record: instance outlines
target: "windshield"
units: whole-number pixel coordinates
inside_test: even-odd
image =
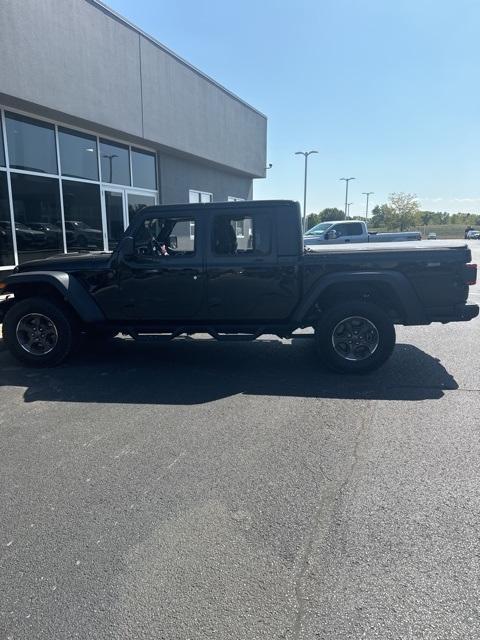
[[[306,232],[306,235],[321,235],[326,232],[326,230],[332,226],[333,222],[324,222],[316,225],[310,229]]]

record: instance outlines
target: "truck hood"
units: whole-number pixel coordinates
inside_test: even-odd
[[[69,272],[81,270],[95,270],[107,267],[112,255],[112,252],[84,252],[78,253],[60,254],[47,258],[21,263],[14,272],[39,271],[64,271]]]

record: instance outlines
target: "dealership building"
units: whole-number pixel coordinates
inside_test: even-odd
[[[97,0],[0,0],[0,270],[9,270],[16,264],[54,254],[82,250],[112,250],[134,214],[145,205],[251,199],[253,179],[265,177],[266,153],[266,120],[265,116]]]

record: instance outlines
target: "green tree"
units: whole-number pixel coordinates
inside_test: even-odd
[[[335,207],[329,207],[331,208],[326,208],[321,211],[319,215],[320,217],[320,222],[329,221],[336,221],[345,219],[345,215],[344,211],[339,209]]]
[[[450,214],[446,212],[444,212],[440,214],[441,218],[440,219],[440,224],[445,225],[450,223]]]
[[[432,217],[432,212],[428,211],[421,211],[419,216],[420,221],[422,225],[427,226],[429,223]]]
[[[397,229],[403,231],[414,226],[419,209],[417,200],[415,194],[405,193],[392,193],[389,197],[388,208],[388,212],[385,218],[387,228],[392,229]]]
[[[307,216],[306,225],[307,230],[318,224],[321,220],[320,219],[320,214],[316,213],[312,213]]]
[[[369,226],[373,228],[385,227],[387,218],[390,214],[389,208],[387,204],[383,204],[381,205],[377,205],[373,208],[372,212],[372,216],[369,222]]]
[[[322,212],[309,214],[307,217],[307,229],[311,228],[317,224],[327,221],[340,220],[344,220],[345,216],[344,211],[337,208],[326,208],[321,211]]]

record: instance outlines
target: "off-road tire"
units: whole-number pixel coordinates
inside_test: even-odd
[[[394,324],[385,311],[375,304],[361,301],[352,301],[337,304],[325,312],[315,327],[315,336],[317,352],[325,366],[334,371],[342,373],[361,374],[376,370],[386,362],[393,352],[396,339]],[[371,337],[371,344],[366,346],[359,345],[359,354],[367,354],[363,358],[355,359],[357,354],[347,350],[353,346],[345,344],[346,350],[341,349],[342,344],[338,338],[339,332],[345,331],[344,326],[354,327],[362,327],[361,319],[365,320],[363,326],[372,330],[362,332]],[[353,338],[359,338],[352,335],[350,341],[348,337],[343,342],[351,342]],[[375,346],[374,350],[369,355],[367,351]],[[357,345],[353,345],[354,350]],[[368,344],[368,340],[364,341]]]
[[[3,338],[8,349],[13,356],[25,365],[36,367],[45,367],[58,365],[68,357],[77,342],[78,330],[77,321],[72,311],[65,305],[40,297],[32,297],[18,302],[6,313],[3,324]],[[25,318],[36,316],[37,314],[48,319],[54,326],[56,333],[56,342],[48,353],[31,353],[22,345],[18,329]]]

